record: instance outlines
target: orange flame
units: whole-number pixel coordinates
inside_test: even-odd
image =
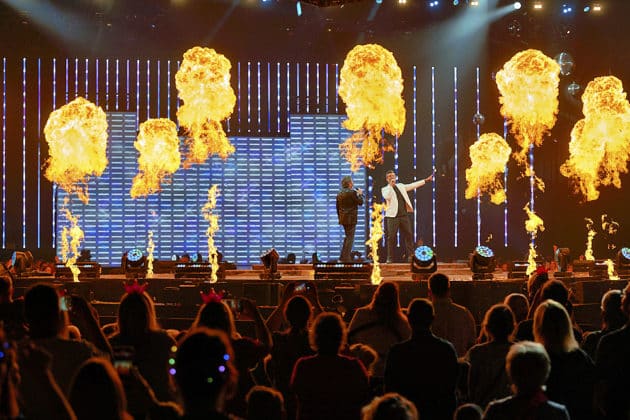
[[[107,124],[105,111],[82,97],[79,97],[51,113],[44,128],[44,134],[49,146],[49,157],[46,163],[45,177],[52,182],[56,183],[69,194],[76,193],[83,203],[87,204],[89,200],[89,195],[87,183],[90,176],[101,176],[108,163],[106,154],[107,144]]]
[[[153,239],[153,231],[149,230],[148,232],[147,257],[147,271],[146,278],[153,278],[154,271],[153,270],[154,255],[155,245]]]
[[[205,220],[208,221],[209,225],[206,232],[208,245],[209,261],[211,265],[211,282],[213,283],[217,282],[218,260],[218,253],[215,245],[214,238],[215,233],[219,230],[219,216],[212,213],[212,210],[216,208],[218,193],[219,195],[218,185],[214,184],[208,191],[208,200],[202,209],[202,213]]]
[[[494,133],[481,134],[479,139],[470,147],[470,156],[472,164],[470,168],[466,169],[466,178],[468,185],[464,195],[468,199],[472,199],[485,192],[489,194],[491,198],[491,202],[495,204],[500,204],[504,202],[506,198],[505,192],[500,175],[504,173],[506,165],[512,150],[508,145],[504,138]]]
[[[585,218],[586,226],[587,230],[588,230],[586,247],[585,254],[585,259],[590,261],[594,261],[595,259],[593,252],[592,245],[594,237],[597,233],[594,228],[594,224],[593,220],[589,218]]]
[[[384,234],[383,225],[383,213],[386,208],[386,203],[380,204],[375,202],[373,205],[373,209],[371,213],[371,217],[370,236],[366,243],[370,248],[370,256],[373,262],[373,267],[371,277],[371,282],[373,285],[377,285],[381,283],[382,279],[379,261],[378,251],[379,243]]]
[[[79,279],[80,270],[76,264],[76,262],[80,254],[79,249],[81,242],[84,238],[84,233],[78,225],[78,216],[73,216],[70,210],[66,208],[64,208],[66,220],[70,221],[70,227],[64,226],[61,233],[61,255],[62,261],[71,271],[73,275],[73,281],[78,283]],[[68,204],[69,200],[68,195],[64,199],[64,207]],[[70,236],[70,242],[68,239]]]
[[[404,102],[402,98],[403,84],[402,73],[392,53],[378,44],[356,45],[348,54],[340,73],[339,95],[345,103],[348,119],[342,123],[344,127],[355,132],[339,146],[342,154],[351,165],[351,170],[356,171],[363,165],[370,168],[383,161],[382,151],[393,151],[395,147],[382,135],[383,131],[392,135],[399,136],[403,133],[406,120]]]
[[[520,148],[513,156],[525,168],[525,176],[531,176],[532,172],[527,161],[527,153],[531,145],[538,146],[542,145],[544,135],[555,125],[558,108],[558,91],[560,67],[557,62],[537,50],[529,49],[518,53],[511,58],[496,75],[496,82],[500,93],[501,113],[503,117],[508,119],[511,125],[511,131],[514,135]],[[536,178],[537,187],[544,190],[544,185],[540,179]]]
[[[179,140],[175,123],[167,119],[149,119],[140,125],[139,133],[134,145],[139,153],[138,161],[139,173],[134,177],[130,193],[132,199],[161,191],[160,185],[163,180],[176,172],[180,165],[181,157],[179,150]]]
[[[608,258],[605,262],[607,266],[607,272],[609,281],[610,280],[619,280],[620,278],[615,272],[614,264],[612,260]]]
[[[622,82],[614,76],[597,77],[588,84],[582,97],[584,118],[576,123],[571,133],[571,140],[569,145],[570,157],[560,168],[562,175],[570,179],[575,193],[580,195],[586,202],[599,199],[599,187],[612,185],[621,189],[621,174],[628,172],[627,163],[630,156],[630,105],[623,90]]]
[[[231,62],[223,55],[218,53],[213,49],[198,47],[194,47],[185,52],[181,66],[176,75],[176,84],[180,98],[184,103],[179,109],[177,114],[180,125],[185,128],[190,136],[186,141],[189,148],[184,166],[189,168],[192,163],[202,163],[212,154],[216,154],[224,160],[236,150],[228,139],[221,125],[221,121],[230,116],[236,103],[236,98],[230,83],[230,76]]]
[[[524,208],[528,218],[525,222],[525,227],[526,231],[531,235],[532,240],[535,239],[539,231],[545,231],[543,220],[534,212],[529,209],[529,203],[527,203]],[[533,242],[529,246],[528,266],[526,272],[528,276],[536,270],[536,263],[535,259],[537,256]]]

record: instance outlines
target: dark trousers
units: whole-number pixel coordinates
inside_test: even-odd
[[[344,230],[345,232],[345,236],[343,242],[340,258],[341,261],[351,261],[351,255],[354,239],[356,227],[356,224],[352,224],[350,225],[343,225]]]
[[[396,244],[396,239],[397,233],[400,229],[401,237],[401,241],[403,242],[405,249],[405,256],[408,261],[411,257],[413,252],[413,237],[410,219],[407,214],[406,216],[394,217],[386,217],[387,239],[386,238],[387,246],[387,261],[391,263],[394,259],[394,251]]]

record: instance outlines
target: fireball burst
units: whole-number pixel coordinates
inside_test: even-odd
[[[402,97],[403,85],[402,73],[392,53],[378,44],[356,45],[348,54],[340,73],[339,94],[346,105],[347,120],[343,122],[343,127],[355,132],[339,146],[342,154],[350,163],[352,171],[356,171],[363,165],[372,168],[383,160],[382,151],[394,151],[394,146],[383,136],[382,131],[398,137],[403,133],[406,119],[404,104]]]
[[[380,284],[382,280],[378,254],[379,243],[384,234],[383,223],[383,213],[386,208],[386,203],[380,204],[375,202],[373,205],[373,209],[371,213],[371,219],[372,223],[370,229],[370,236],[366,243],[370,248],[370,256],[373,262],[373,268],[371,276],[371,283],[375,285]]]
[[[181,157],[179,150],[179,140],[175,123],[167,119],[149,119],[140,125],[139,133],[134,145],[139,153],[138,161],[139,173],[134,177],[130,193],[132,199],[161,191],[160,185],[163,180],[176,172],[180,165]]]
[[[87,184],[90,176],[101,176],[108,163],[106,154],[107,144],[107,124],[105,111],[82,97],[79,97],[51,113],[44,128],[45,137],[48,144],[50,156],[46,163],[45,177],[49,180],[57,184],[70,194],[76,192],[79,198],[86,205],[89,201],[89,194]]]
[[[558,108],[558,91],[560,67],[554,60],[548,57],[538,50],[530,49],[518,53],[511,58],[496,75],[496,82],[500,93],[501,113],[504,118],[508,119],[511,125],[511,131],[514,135],[520,148],[514,155],[515,159],[521,164],[525,166],[525,175],[530,176],[532,172],[527,161],[527,153],[531,145],[538,146],[542,145],[544,135],[555,125]],[[537,179],[538,188],[545,188],[541,181]]]
[[[511,149],[508,145],[504,138],[494,133],[488,133],[482,135],[470,148],[470,156],[472,164],[470,168],[466,169],[466,178],[468,185],[464,196],[468,199],[475,198],[479,194],[486,192],[490,195],[492,204],[500,204],[504,202],[506,197],[502,182],[500,175],[504,173],[507,162],[511,153]]]
[[[213,49],[198,47],[194,47],[186,51],[180,68],[176,75],[176,85],[180,98],[184,103],[179,109],[177,114],[180,125],[186,129],[190,137],[186,141],[189,148],[184,166],[188,167],[194,163],[202,163],[213,153],[225,159],[236,150],[228,139],[221,125],[221,121],[230,116],[236,103],[236,98],[230,83],[230,76],[231,62],[223,55],[218,53]]]
[[[217,282],[218,260],[218,253],[215,245],[214,238],[215,233],[219,230],[219,216],[212,213],[212,210],[216,208],[217,198],[219,192],[217,184],[214,184],[208,191],[208,200],[202,209],[202,213],[205,220],[208,221],[209,225],[206,231],[209,257],[209,261],[211,265],[211,282],[213,283]]]
[[[588,84],[582,97],[584,118],[576,123],[571,133],[571,140],[569,145],[570,157],[560,168],[562,174],[571,180],[575,193],[580,194],[585,201],[592,201],[599,198],[599,185],[607,186],[611,185],[621,189],[621,174],[628,172],[627,162],[630,157],[630,105],[623,90],[622,82],[614,76],[597,77]]]

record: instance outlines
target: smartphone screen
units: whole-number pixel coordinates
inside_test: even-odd
[[[301,282],[297,284],[296,283],[295,289],[294,289],[296,293],[305,293],[307,290],[307,283],[305,282]]]
[[[113,348],[113,363],[114,367],[120,375],[128,375],[133,366],[133,360],[135,352],[134,347],[125,346],[122,346]]]

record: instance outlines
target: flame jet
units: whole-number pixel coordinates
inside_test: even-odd
[[[588,232],[587,236],[587,240],[585,254],[585,259],[589,261],[594,261],[595,259],[592,248],[593,240],[597,233],[594,228],[594,221],[590,218],[584,218],[586,223],[586,227]]]
[[[597,77],[588,84],[582,97],[584,118],[576,123],[571,132],[571,139],[569,145],[570,157],[560,168],[561,174],[570,179],[574,192],[580,196],[583,201],[593,201],[599,198],[599,187],[612,185],[617,188],[621,188],[621,175],[628,172],[627,162],[630,157],[630,105],[623,90],[622,82],[614,76]]]
[[[377,44],[356,45],[347,55],[340,73],[339,95],[346,104],[346,111],[348,119],[343,122],[343,127],[355,132],[339,146],[342,155],[350,162],[352,172],[356,171],[363,165],[370,168],[383,161],[382,151],[394,151],[394,146],[383,136],[383,132],[399,137],[403,132],[406,119],[404,102],[402,98],[403,82],[401,70],[391,52]]]
[[[179,150],[179,140],[175,123],[167,119],[149,119],[140,125],[138,137],[134,144],[139,153],[138,161],[139,173],[134,177],[130,193],[132,199],[161,191],[161,184],[163,180],[176,172],[180,165],[181,157]]]
[[[381,283],[382,279],[379,261],[378,252],[379,243],[384,234],[383,223],[383,213],[386,208],[386,203],[380,204],[375,202],[373,205],[373,209],[371,213],[371,219],[372,223],[370,229],[370,236],[366,243],[370,248],[370,256],[373,262],[373,267],[371,277],[371,282],[373,285],[377,285]]]
[[[108,164],[106,152],[107,148],[107,123],[105,111],[82,97],[79,97],[51,113],[44,128],[45,137],[48,144],[50,157],[46,160],[45,177],[49,180],[57,184],[69,194],[76,193],[80,200],[86,205],[89,201],[89,194],[87,184],[90,176],[101,176]]]
[[[147,250],[147,271],[146,278],[153,278],[154,274],[153,265],[154,260],[154,256],[155,244],[153,240],[153,231],[149,229],[148,234],[148,242],[146,250]]]
[[[558,108],[558,91],[560,67],[555,60],[548,57],[538,50],[529,49],[518,53],[511,58],[496,75],[496,82],[500,93],[501,113],[504,118],[508,119],[511,125],[510,130],[514,135],[521,150],[514,153],[516,161],[525,167],[525,176],[532,176],[533,172],[527,160],[527,154],[531,145],[540,146],[543,142],[544,135],[555,125]],[[536,177],[537,188],[544,191],[544,183]]]
[[[230,142],[221,125],[221,121],[230,116],[236,103],[236,98],[230,83],[230,76],[231,62],[223,55],[218,53],[213,49],[198,47],[194,47],[185,52],[183,61],[176,75],[176,86],[179,93],[179,97],[184,103],[179,109],[177,113],[179,123],[187,132],[190,137],[186,140],[188,152],[183,166],[187,168],[194,164],[204,163],[210,154],[216,154],[224,160],[236,150]]]
[[[508,145],[504,138],[494,133],[487,133],[481,135],[477,141],[470,148],[470,156],[472,164],[470,168],[466,169],[466,179],[468,183],[465,193],[466,199],[472,199],[485,192],[489,193],[492,204],[500,204],[504,202],[506,198],[505,192],[500,175],[504,173],[506,165],[512,151]]]
[[[218,184],[214,184],[208,191],[208,200],[202,209],[202,213],[205,220],[208,221],[209,225],[206,231],[209,257],[208,258],[211,265],[211,283],[216,283],[218,279],[217,274],[219,268],[218,265],[218,252],[214,240],[214,235],[219,229],[219,216],[212,212],[216,207],[217,201],[217,197],[219,194]]]
[[[528,266],[526,272],[528,276],[536,270],[536,263],[535,259],[537,255],[533,242],[537,235],[539,231],[545,231],[543,220],[530,209],[529,203],[525,205],[524,209],[528,217],[528,218],[525,222],[525,227],[526,231],[531,235],[532,241],[529,246]]]

